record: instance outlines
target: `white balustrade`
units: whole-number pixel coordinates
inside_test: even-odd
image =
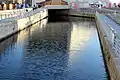
[[[50,9],[70,9],[70,6],[68,5],[47,5],[43,8]]]

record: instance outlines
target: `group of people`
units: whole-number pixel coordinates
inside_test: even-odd
[[[31,6],[28,4],[22,4],[16,3],[18,4],[12,3],[10,4],[0,4],[0,10],[5,10],[16,9],[29,8]]]
[[[27,4],[17,4],[16,8],[17,6],[17,9],[28,8],[31,6]]]
[[[33,7],[33,11],[37,9],[38,7],[34,5]]]

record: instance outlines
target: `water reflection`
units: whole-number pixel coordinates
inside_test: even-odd
[[[30,35],[29,43],[26,49],[27,52],[25,52],[26,54],[23,60],[24,62],[24,66],[22,66],[22,70],[23,68],[25,72],[24,74],[23,71],[18,75],[20,75],[24,76],[25,74],[25,80],[26,78],[33,79],[38,79],[53,80],[66,80],[65,78],[67,74],[66,74],[68,70],[68,63],[69,55],[67,54],[68,52],[68,48],[67,46],[69,42],[66,42],[70,40],[67,40],[69,31],[71,31],[70,28],[70,24],[68,23],[54,23],[56,24],[48,23],[44,29],[40,32],[36,30],[34,31],[37,31],[31,34],[33,35]],[[66,29],[64,28],[65,26],[66,28]]]
[[[71,42],[70,49],[71,50],[77,50],[81,48],[83,48],[84,44],[88,41],[89,41],[91,37],[95,32],[95,25],[94,27],[95,23],[94,25],[90,25],[90,22],[85,22],[81,23],[73,22],[72,25],[73,25],[73,29],[71,35],[71,40],[70,44]],[[85,23],[85,24],[84,25],[84,23]]]
[[[104,66],[103,60],[101,56],[102,56],[97,33],[95,26],[95,23],[92,21],[83,20],[76,18],[72,18],[71,21],[61,22],[51,22],[47,23],[47,19],[43,20],[29,28],[26,29],[8,39],[4,41],[0,44],[1,49],[0,50],[0,80],[101,80],[105,79],[107,80],[106,75],[105,69],[101,66]],[[89,62],[94,60],[94,63]],[[97,71],[93,71],[94,68]]]

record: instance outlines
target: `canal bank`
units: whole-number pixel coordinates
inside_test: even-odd
[[[106,51],[109,49],[106,50],[107,47],[110,47],[108,46],[106,46],[105,42],[106,42],[104,38],[105,38],[105,34],[104,33],[101,29],[100,26],[101,28],[101,26],[98,20],[96,18],[96,25],[97,29],[100,42],[102,51],[103,52],[103,56],[106,69],[106,70],[108,73],[108,80],[113,80],[111,79],[111,75],[110,68],[107,66],[109,66],[108,63],[108,56],[106,55]],[[114,73],[115,72],[111,73],[114,74]],[[108,53],[107,52],[107,54],[108,54]]]
[[[77,14],[71,15],[72,16],[78,17],[82,16],[83,17],[92,18],[96,20],[95,22],[96,22],[98,32],[99,36],[99,39],[101,43],[101,47],[103,52],[104,60],[106,68],[107,73],[108,71],[108,76],[110,80],[120,80],[120,68],[119,63],[120,65],[119,60],[119,54],[118,54],[119,52],[118,48],[119,46],[118,47],[119,43],[119,39],[117,35],[116,37],[116,32],[114,31],[113,30],[111,27],[111,25],[110,25],[106,22],[104,18],[102,18],[102,15],[104,14],[100,14],[97,12],[93,14],[85,12],[83,13],[84,12],[79,13],[81,12],[77,12]],[[116,26],[117,25],[112,25],[112,26]],[[73,12],[71,13],[73,14]],[[86,15],[87,13],[87,17]],[[116,42],[117,40],[117,44]],[[118,52],[116,52],[117,50]]]
[[[28,13],[21,15],[17,17],[16,16],[14,20],[14,16],[13,18],[4,19],[0,21],[0,33],[1,31],[0,37],[0,41],[2,41],[9,37],[9,36],[13,35],[18,32],[34,24],[47,17],[48,15],[48,11],[45,9],[38,9],[34,11],[29,11]]]
[[[120,69],[119,64],[119,54],[116,52],[115,52],[117,48],[114,48],[114,44],[116,44],[116,42],[115,41],[117,37],[116,34],[115,34],[113,29],[111,29],[111,25],[110,25],[106,22],[104,18],[102,18],[102,15],[98,13],[96,13],[96,20],[97,28],[101,44],[103,52],[105,63],[107,67],[107,69],[109,73],[110,80],[120,80],[120,76],[119,67]],[[117,45],[119,44],[118,42]],[[112,43],[113,42],[115,43]]]
[[[31,26],[31,24],[37,23],[38,21],[41,20],[41,19],[40,20],[38,16],[40,16],[41,17],[41,15],[38,14],[31,17],[26,17],[26,18],[23,18],[15,22],[15,24],[13,28],[11,28],[13,32],[13,30],[17,30],[17,31],[12,33],[12,34],[9,35],[10,36],[10,35],[13,35],[15,33],[18,32],[18,29],[20,31],[26,28],[26,27]],[[104,39],[103,39],[105,36],[103,36],[103,32],[101,32],[102,31],[102,29],[100,29],[100,26],[97,26],[98,29],[99,35],[100,36],[100,39],[103,47],[103,52],[105,48],[105,50],[108,51],[108,55],[106,56],[106,53],[104,53],[104,56],[105,56],[105,60],[107,64],[106,65],[109,66],[108,64],[109,64],[109,58],[110,58],[110,55],[109,55],[109,50],[107,49],[107,47],[110,47],[108,45],[106,45],[106,43],[104,42]],[[83,17],[87,17],[87,18],[95,18],[95,15],[93,14],[82,13],[82,14],[73,14],[68,16],[77,16],[78,17],[78,16],[80,17],[83,16]],[[114,76],[114,77],[112,77],[113,78],[113,80],[119,80],[119,78],[116,78],[117,73],[115,74],[114,70],[117,70],[115,69],[113,70],[112,72],[110,72],[111,70],[110,69],[114,68],[114,64],[110,65],[111,66],[110,68],[108,67],[109,70],[110,70],[109,72],[110,72],[110,78],[111,76]],[[88,78],[91,78],[91,80],[96,80],[96,79],[98,80],[101,79],[101,77],[98,78],[94,78],[93,77],[91,78],[91,76],[94,76],[95,74],[93,73],[94,75],[87,75],[90,76],[90,77],[88,77]],[[55,24],[51,26],[58,26],[58,25],[64,25],[61,23],[60,24]],[[84,79],[87,80],[87,78],[81,78],[79,77],[79,79]],[[74,24],[78,24],[77,26],[80,26],[80,24],[78,24],[79,22]],[[70,50],[74,52],[75,51],[76,52],[77,50],[74,50],[74,49],[72,50]],[[68,25],[68,23],[66,24],[66,23],[64,23],[66,27],[66,25]],[[57,35],[61,35],[61,34],[57,33]],[[53,30],[51,30],[51,28],[50,29],[51,31],[53,31],[54,32],[54,29]],[[104,68],[102,69],[103,70],[103,72],[106,72],[104,71]],[[24,24],[21,24],[21,23],[24,23]],[[58,29],[58,30],[61,30],[61,29]],[[53,36],[56,35],[56,33]],[[70,45],[70,44],[67,44],[67,45]],[[82,25],[84,25],[83,23]],[[17,28],[15,28],[17,26]],[[4,35],[6,35],[5,33]],[[70,37],[68,39],[70,39]],[[62,38],[60,38],[61,40]],[[92,66],[92,67],[94,67],[94,66]],[[76,75],[75,77],[77,77]],[[43,19],[44,17],[42,18]],[[84,18],[83,21],[84,21]],[[48,24],[51,25],[51,24]],[[71,35],[71,34],[68,34]],[[97,36],[97,35],[94,35]],[[113,60],[110,60],[113,61]],[[107,77],[106,80],[107,80]],[[33,19],[31,20],[31,19]],[[99,21],[97,20],[97,21]],[[73,22],[75,22],[73,21]],[[16,24],[18,24],[16,25]],[[95,34],[97,34],[95,33]],[[47,34],[47,35],[49,35]],[[62,36],[62,37],[64,37]],[[89,46],[89,47],[91,47]],[[104,46],[106,46],[104,47]],[[28,66],[28,67],[30,67]],[[79,67],[81,67],[79,66]],[[111,68],[111,67],[113,67]],[[95,69],[93,68],[93,69]],[[30,75],[28,74],[28,75]],[[83,76],[85,76],[83,75]],[[68,18],[67,18],[68,19]],[[31,22],[32,21],[32,22]],[[13,24],[13,23],[12,23]],[[86,24],[86,23],[85,24]],[[55,28],[55,27],[54,27]],[[48,29],[49,30],[49,29]],[[77,31],[77,30],[76,30]],[[100,30],[101,30],[101,31]],[[10,31],[11,32],[11,31]],[[49,32],[50,33],[50,32]],[[44,33],[45,34],[45,33]],[[51,33],[52,34],[52,33]],[[77,34],[77,33],[76,33]],[[45,35],[46,36],[46,35]],[[81,35],[80,35],[81,36]],[[49,37],[49,36],[48,36]],[[102,36],[102,37],[101,36]],[[3,38],[4,39],[4,38]],[[86,38],[87,39],[87,38]],[[106,40],[105,40],[106,41]],[[36,43],[36,42],[35,42]],[[81,43],[80,43],[81,44]],[[94,45],[94,44],[93,45]],[[65,46],[66,47],[66,46]],[[73,46],[74,47],[74,46]],[[76,46],[75,46],[76,47]],[[101,52],[101,51],[100,51]],[[71,52],[70,52],[71,53]],[[95,55],[95,54],[94,54]],[[79,56],[79,55],[78,55]],[[102,55],[101,55],[102,56]],[[93,58],[93,57],[92,57]],[[102,59],[101,59],[102,60]],[[84,62],[84,61],[83,61]],[[103,61],[104,62],[104,61]],[[104,64],[104,63],[103,64]],[[94,65],[94,64],[93,65]],[[90,65],[91,66],[91,65]],[[79,70],[79,69],[78,69]],[[89,70],[88,70],[89,71]],[[90,71],[91,72],[91,71]],[[87,73],[87,72],[86,72]],[[5,74],[5,73],[4,73]],[[75,73],[76,74],[76,73]],[[82,74],[81,74],[82,75]],[[112,74],[112,75],[111,75]],[[106,76],[105,76],[106,77]],[[77,80],[77,79],[76,80]]]

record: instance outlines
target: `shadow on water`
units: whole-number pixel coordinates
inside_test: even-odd
[[[17,36],[18,38],[17,34],[11,37],[6,40],[4,40],[4,41],[0,43],[0,52],[3,52],[6,48],[10,47],[10,46],[15,44],[17,40]],[[11,43],[12,43],[12,44],[11,45]]]
[[[69,22],[70,20],[68,16],[57,16],[53,15],[48,17],[48,22]]]
[[[63,16],[59,18],[45,19],[28,28],[13,36],[7,39],[0,43],[0,80],[89,80],[107,80],[106,75],[105,68],[100,66],[104,66],[103,59],[99,56],[101,56],[101,52],[99,43],[95,26],[94,20],[84,19],[82,18],[66,17]],[[89,61],[94,61],[94,64],[93,62]]]

